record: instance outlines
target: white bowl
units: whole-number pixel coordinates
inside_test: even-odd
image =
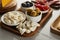
[[[42,17],[42,13],[39,15],[35,17],[31,16],[28,15],[26,11],[26,15],[28,19],[34,22],[39,22],[40,21]]]
[[[2,14],[1,21],[1,22],[9,26],[15,26],[19,24],[20,23],[13,24],[9,24],[4,21],[4,17],[6,14],[6,12],[3,16]],[[16,11],[22,13],[24,16],[24,21],[26,19],[26,15],[22,12],[18,11]],[[13,12],[15,11],[10,11]]]
[[[41,11],[42,13],[46,13],[50,10],[49,9],[45,11]]]

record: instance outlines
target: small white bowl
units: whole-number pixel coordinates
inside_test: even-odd
[[[13,24],[9,24],[4,21],[4,17],[6,14],[6,12],[3,16],[2,14],[1,21],[1,22],[9,26],[16,26],[20,23]],[[24,16],[24,21],[26,18],[26,16],[23,12],[17,11],[18,12],[22,13]],[[14,12],[14,11],[10,11],[13,12]],[[16,12],[16,11],[15,11],[15,12]]]
[[[45,11],[41,11],[42,13],[46,13],[50,10],[49,9]]]
[[[42,13],[39,15],[35,17],[31,16],[28,15],[26,11],[26,15],[28,19],[34,22],[39,22],[40,21],[42,17]]]

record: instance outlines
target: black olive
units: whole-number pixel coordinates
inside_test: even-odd
[[[24,7],[27,5],[23,3],[21,5]]]
[[[27,7],[30,7],[30,3],[26,3]]]
[[[33,6],[33,3],[29,2],[30,1],[25,1],[27,2],[20,4],[24,7],[29,7]]]
[[[27,7],[29,7],[33,6],[33,3],[32,2],[26,1]]]
[[[30,6],[33,6],[33,3],[30,3]]]

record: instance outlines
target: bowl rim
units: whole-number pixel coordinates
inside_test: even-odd
[[[50,10],[48,9],[44,11],[41,11],[43,14],[48,12]]]

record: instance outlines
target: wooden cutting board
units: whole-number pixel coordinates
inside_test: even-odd
[[[41,27],[38,27],[35,31],[28,34],[27,34],[21,35],[25,37],[30,37],[36,34],[44,25],[52,15],[52,11],[53,12],[51,8],[48,13],[43,14],[42,17],[41,21],[39,22],[40,26]],[[9,31],[13,33],[21,36],[20,32],[15,28],[17,27],[14,27],[8,26],[4,24],[1,22],[0,23],[1,27],[4,29]],[[19,9],[19,11],[20,11],[20,10]]]

